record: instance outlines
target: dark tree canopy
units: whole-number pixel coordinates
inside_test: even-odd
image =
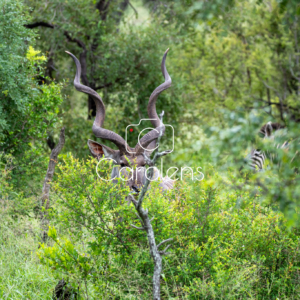
[[[30,20],[27,10],[20,1],[0,2],[0,8],[1,12],[0,19],[1,26],[0,31],[0,63],[1,61],[0,73],[0,152],[5,153],[24,154],[25,150],[30,148],[30,143],[35,139],[44,139],[50,129],[55,125],[60,104],[62,103],[62,97],[60,93],[61,86],[53,83],[46,83],[41,70],[47,57],[40,55],[40,51],[35,51],[32,45],[35,45],[36,34],[23,26]]]

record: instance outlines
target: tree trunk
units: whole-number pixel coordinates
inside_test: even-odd
[[[62,128],[60,134],[59,141],[56,147],[51,151],[50,158],[48,166],[48,169],[45,178],[42,192],[41,203],[43,209],[44,207],[44,211],[42,208],[41,215],[41,227],[43,232],[42,234],[42,238],[44,242],[47,238],[47,234],[46,231],[47,231],[49,222],[48,217],[48,210],[50,206],[49,198],[50,186],[54,173],[59,153],[60,153],[64,145],[65,141],[65,128]]]

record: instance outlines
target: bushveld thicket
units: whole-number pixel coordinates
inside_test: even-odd
[[[178,166],[202,167],[203,181],[195,181],[187,174],[177,182],[173,190],[163,193],[156,182],[152,183],[145,200],[145,205],[151,215],[157,243],[168,238],[174,238],[163,261],[163,272],[161,276],[161,299],[300,299],[299,209],[300,200],[299,121],[299,4],[295,1],[218,1],[157,1],[88,1],[42,1],[30,0],[22,1],[0,0],[0,279],[0,299],[51,299],[58,280],[65,279],[73,298],[86,299],[151,299],[153,264],[144,232],[135,228],[141,226],[132,203],[128,199],[129,189],[121,179],[117,184],[99,179],[96,172],[97,161],[88,158],[87,138],[92,138],[91,131],[94,109],[90,100],[72,92],[73,65],[64,51],[68,50],[86,62],[85,84],[99,91],[107,105],[106,127],[123,135],[127,125],[138,123],[139,119],[145,117],[148,98],[155,87],[161,83],[159,64],[163,52],[169,47],[168,70],[173,80],[173,90],[158,99],[158,111],[166,110],[166,123],[175,127],[175,149],[165,162],[165,167]],[[63,124],[66,128],[66,144],[60,157],[51,186],[48,240],[42,242],[40,225],[41,193],[50,153]],[[276,161],[267,160],[264,172],[255,173],[248,171],[246,158],[253,147],[276,153]],[[287,127],[271,141],[262,140],[257,134],[260,126],[268,121],[279,121]],[[99,171],[104,178],[109,178],[112,166],[108,164]],[[282,143],[289,140],[289,149],[274,150],[274,143]],[[136,141],[139,132],[134,132],[128,142]]]

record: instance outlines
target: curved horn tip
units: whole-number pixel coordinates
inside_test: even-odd
[[[72,57],[72,58],[76,58],[75,55],[68,51],[65,51],[65,53],[66,53]]]
[[[66,53],[72,57],[72,59],[75,61],[76,65],[78,61],[79,62],[76,56],[70,52],[69,51],[65,51],[65,53]]]
[[[169,47],[165,52],[162,59],[161,67],[164,68],[165,68],[165,63],[166,59],[169,49]],[[163,72],[164,74],[164,71]]]
[[[165,59],[168,53],[169,49],[169,47],[165,52],[163,56],[163,59]]]

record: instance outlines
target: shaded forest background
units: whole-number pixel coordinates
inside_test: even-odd
[[[167,69],[172,78],[172,88],[160,95],[157,104],[157,112],[165,111],[164,122],[173,126],[175,131],[175,149],[163,162],[164,167],[200,167],[206,179],[200,182],[194,182],[188,173],[169,194],[161,194],[155,184],[146,201],[156,218],[157,238],[175,237],[171,255],[167,257],[162,282],[162,299],[298,299],[300,291],[299,221],[300,187],[299,183],[300,77],[299,25],[300,6],[297,0],[188,1],[126,0],[76,0],[22,1],[0,0],[0,200],[1,262],[0,296],[4,299],[50,299],[58,280],[65,279],[69,287],[84,299],[150,299],[152,266],[144,236],[128,225],[137,221],[131,207],[123,204],[127,189],[123,186],[107,185],[96,179],[95,162],[89,158],[87,139],[96,140],[91,131],[95,113],[93,100],[73,89],[75,65],[65,51],[69,51],[78,57],[82,66],[81,82],[97,91],[102,97],[107,109],[104,127],[114,131],[124,137],[127,126],[147,117],[147,103],[152,91],[163,82],[160,66],[162,55],[168,47]],[[286,126],[282,135],[276,137],[278,143],[289,141],[289,150],[277,149],[277,163],[268,162],[265,172],[255,173],[248,171],[246,158],[253,147],[274,152],[274,141],[264,141],[258,134],[259,128],[268,121],[278,122]],[[40,216],[45,213],[41,196],[50,153],[58,143],[61,127],[65,127],[65,143],[59,158],[50,195],[49,240],[43,241],[40,231]],[[142,127],[135,129],[129,136],[129,144],[135,144]],[[172,147],[171,132],[167,130],[162,148]]]

